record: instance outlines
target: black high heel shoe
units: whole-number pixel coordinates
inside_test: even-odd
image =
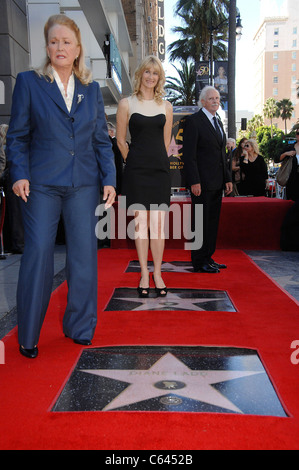
[[[140,287],[140,285],[139,283],[139,287],[137,287],[137,291],[139,295],[142,299],[146,299],[149,295],[150,291],[150,288],[148,287]],[[140,281],[141,284],[142,277]]]
[[[161,297],[166,297],[168,292],[168,290],[166,286],[163,288],[158,288],[156,285],[155,279],[153,274],[153,281],[155,285],[155,290],[158,296]]]
[[[149,297],[150,289],[151,288],[143,288],[139,286],[137,289],[138,293],[140,298],[147,298]]]

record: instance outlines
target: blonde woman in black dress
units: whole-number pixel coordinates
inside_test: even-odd
[[[149,293],[149,287],[150,283],[148,265],[148,253],[150,247],[153,256],[154,268],[153,278],[157,294],[161,296],[167,296],[167,289],[161,275],[161,267],[165,245],[164,226],[165,214],[170,205],[171,186],[170,177],[170,166],[167,152],[171,141],[173,118],[173,112],[172,105],[163,99],[164,95],[165,74],[160,60],[153,55],[145,59],[135,72],[134,90],[133,95],[122,100],[119,104],[117,115],[117,142],[126,164],[123,179],[123,188],[122,195],[126,196],[127,206],[133,208],[135,216],[135,242],[141,269],[141,278],[138,290],[140,297],[147,297]],[[131,135],[131,142],[129,148],[126,141],[128,127]]]

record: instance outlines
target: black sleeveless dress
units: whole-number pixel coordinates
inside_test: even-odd
[[[129,128],[131,136],[131,142],[123,178],[123,186],[122,195],[126,197],[126,202],[127,208],[137,205],[140,206],[134,210],[153,210],[168,211],[170,204],[171,189],[170,170],[170,166],[164,140],[164,129],[166,121],[166,106],[164,102],[160,105],[153,100],[147,100],[141,101],[135,96],[128,98],[130,111]]]

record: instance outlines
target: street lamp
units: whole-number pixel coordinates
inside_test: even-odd
[[[238,41],[240,40],[242,36],[243,28],[241,20],[240,13],[238,13],[238,15],[236,17],[236,38]]]
[[[228,58],[228,137],[236,139],[236,109],[235,88],[236,66],[236,39],[240,40],[241,39],[243,27],[242,26],[240,15],[239,13],[237,14],[236,0],[230,0],[229,9],[229,35]]]

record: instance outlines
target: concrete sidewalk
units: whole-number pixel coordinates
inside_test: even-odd
[[[22,255],[14,255],[8,254],[6,260],[0,260],[0,340],[13,329],[17,324],[16,315],[16,295],[19,271],[21,259]],[[65,252],[66,250],[64,245],[56,245],[55,249],[54,264],[54,270],[55,276],[53,284],[53,290],[57,288],[65,279]]]

